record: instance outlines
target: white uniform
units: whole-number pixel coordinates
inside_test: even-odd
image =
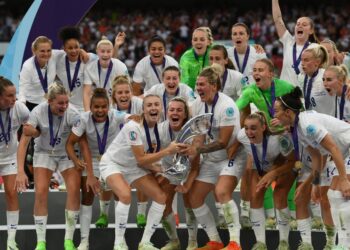
[[[38,127],[40,130],[40,136],[35,139],[33,167],[43,167],[55,171],[57,167],[60,172],[74,166],[71,160],[67,156],[65,148],[66,141],[71,131],[71,129],[76,122],[79,122],[80,118],[78,111],[74,108],[68,107],[63,117],[59,117],[53,114],[53,137],[57,138],[53,148],[50,144],[50,138],[49,119],[48,110],[49,106],[47,102],[44,102],[35,107],[31,113],[28,123],[35,128]]]
[[[254,46],[249,45],[250,49],[247,64],[245,68],[244,72],[240,72],[244,75],[244,82],[250,83],[254,83],[255,81],[252,74],[253,72],[253,68],[256,61],[256,60],[266,58],[266,54],[264,53],[259,54],[254,47]],[[237,71],[240,71],[237,63],[234,56],[234,47],[228,47],[227,50],[229,59],[232,61]],[[242,68],[245,54],[238,54],[239,62],[240,67]]]
[[[345,101],[343,115],[343,120],[349,122],[350,122],[350,101],[345,96]],[[336,118],[340,119],[340,105],[341,97],[336,97]]]
[[[282,37],[281,36],[280,41],[283,45],[283,64],[282,71],[280,77],[280,79],[284,80],[289,82],[295,86],[297,86],[298,80],[297,75],[294,69],[293,60],[293,47],[295,43],[295,39],[294,38],[290,33],[290,32],[286,30]],[[300,45],[296,45],[296,58],[299,58],[300,55],[304,46]],[[300,73],[302,70],[301,63],[301,61],[298,67]]]
[[[329,95],[323,84],[323,80],[322,80],[325,69],[319,69],[319,71],[317,75],[313,80],[311,92],[310,97],[310,103],[309,110],[314,110],[320,113],[321,113],[333,116],[335,115],[335,97]],[[299,86],[304,92],[304,83],[305,77],[306,77],[304,73],[300,73],[298,77]],[[305,88],[307,90],[310,78],[309,76],[308,79],[307,84]],[[304,95],[304,99],[306,95],[306,93],[305,92]]]
[[[234,141],[240,128],[240,116],[239,111],[236,105],[231,98],[222,93],[218,93],[218,99],[213,112],[212,111],[212,105],[208,105],[208,113],[212,113],[213,113],[213,117],[211,129],[212,140],[208,134],[206,137],[209,143],[218,139],[220,130],[221,127],[230,126],[234,126],[234,131],[231,136],[230,140],[229,145]],[[219,175],[221,171],[228,163],[228,158],[227,154],[226,149],[216,151],[207,154],[203,154],[203,160],[200,168],[200,172],[196,179],[205,182],[215,184]],[[192,108],[191,106],[193,116],[206,113],[205,110],[205,103],[200,100],[198,97],[193,103]]]
[[[238,71],[229,69],[227,69],[227,77],[225,83],[223,80],[225,79],[220,79],[222,80],[221,84],[221,88],[223,88],[222,92],[233,99],[235,101],[240,97],[242,88],[248,85],[249,83],[244,75]]]
[[[123,174],[126,181],[131,184],[136,180],[150,173],[149,171],[145,169],[138,165],[135,157],[132,150],[132,146],[143,146],[146,153],[148,150],[148,145],[143,125],[138,123],[134,121],[129,121],[123,128],[118,135],[113,141],[103,156],[100,163],[100,171],[102,179],[106,181],[107,177],[113,174],[119,173]],[[149,128],[150,135],[152,144],[156,144],[156,139],[154,133],[154,128]]]
[[[293,151],[293,144],[290,140],[288,136],[282,135],[271,135],[267,137],[267,146],[266,157],[263,165],[262,159],[263,147],[263,143],[255,144],[258,158],[260,164],[263,168],[262,171],[266,172],[270,171],[273,165],[276,158],[280,155],[286,156]],[[240,131],[237,137],[238,141],[241,142],[244,147],[246,152],[253,157],[253,155],[250,141],[245,132],[244,128],[240,130]],[[258,169],[255,163],[253,159],[253,169]]]
[[[120,112],[125,113],[131,114],[131,115],[136,114],[140,115],[142,113],[142,109],[143,101],[141,98],[134,96],[132,96],[131,99],[131,108],[130,113],[129,112],[128,110],[119,110],[116,105],[112,105],[114,106],[112,107]]]
[[[144,91],[148,90],[154,85],[161,83],[162,77],[162,73],[165,68],[169,66],[174,66],[179,67],[178,63],[175,59],[170,56],[166,55],[164,56],[165,60],[164,68],[163,65],[159,65],[155,66],[157,73],[157,75],[154,71],[151,65],[151,62],[150,55],[148,55],[141,59],[136,65],[135,70],[133,76],[133,82],[140,83],[142,84]],[[158,73],[158,78],[157,76]]]
[[[11,175],[17,173],[17,160],[16,155],[18,143],[17,136],[17,132],[21,125],[26,122],[29,118],[29,111],[26,106],[22,103],[16,100],[14,107],[10,109],[9,114],[7,110],[0,110],[0,113],[5,131],[0,130],[0,176]],[[8,140],[6,146],[6,141],[4,137],[4,133],[7,139],[10,135],[10,140]],[[9,132],[9,120],[11,125]]]
[[[18,100],[24,103],[27,101],[36,104],[46,101],[44,97],[45,93],[41,84],[35,65],[34,61],[35,57],[33,56],[26,60],[23,65],[20,73],[19,84],[19,91]],[[57,58],[58,58],[65,54],[65,52],[61,50],[53,50],[52,55],[45,67],[40,69],[44,78],[47,71],[47,87],[55,81],[56,75],[56,68]]]
[[[83,112],[84,111],[83,102],[83,93],[84,73],[86,65],[84,62],[81,62],[75,83],[75,86],[73,90],[70,94],[71,94],[69,101],[79,112]],[[70,87],[68,81],[68,77],[66,67],[66,61],[67,55],[63,55],[63,56],[58,57],[56,67],[57,76],[59,80],[68,91],[70,92]],[[77,61],[75,62],[69,62],[70,76],[72,82],[73,80],[74,74],[77,63]],[[96,56],[95,55],[90,53],[89,56],[89,62],[90,62],[94,61]]]
[[[81,137],[85,133],[87,137],[89,148],[92,155],[94,176],[98,177],[100,176],[99,167],[100,155],[96,131],[97,127],[97,130],[102,141],[104,133],[105,122],[101,123],[96,123],[96,128],[93,121],[92,117],[92,113],[89,111],[81,114],[80,122],[76,122],[73,126],[72,131],[76,136]],[[125,113],[118,113],[120,112],[110,110],[108,113],[109,124],[108,128],[108,132],[106,144],[105,151],[107,150],[109,146],[116,137],[120,131],[121,127],[124,123]],[[86,172],[84,171],[82,176],[86,176]]]
[[[107,74],[107,68],[102,68],[101,66],[101,75],[99,75],[98,66],[99,60],[94,60],[86,65],[85,71],[84,74],[84,84],[91,85],[93,89],[98,88],[104,88],[104,85]],[[112,58],[111,60],[113,64],[113,66],[108,80],[105,88],[106,90],[109,94],[110,97],[112,93],[112,88],[111,84],[113,80],[116,76],[123,75],[128,75],[128,71],[126,65],[118,59]]]
[[[310,146],[319,150],[321,154],[326,155],[330,153],[322,147],[320,143],[328,133],[331,136],[341,151],[344,159],[345,159],[349,156],[350,140],[350,124],[327,115],[318,113],[314,111],[306,111],[300,113],[299,117],[298,130],[298,138],[304,147]],[[347,166],[347,173],[350,174],[350,166]]]

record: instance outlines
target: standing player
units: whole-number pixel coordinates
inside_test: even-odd
[[[88,111],[90,107],[90,103],[91,95],[93,89],[98,87],[105,88],[111,97],[112,92],[112,88],[111,83],[114,78],[119,75],[128,75],[127,67],[124,63],[117,59],[112,58],[113,54],[113,45],[107,38],[102,38],[98,43],[96,47],[96,51],[99,59],[91,62],[86,67],[84,74],[83,100],[85,111]]]
[[[16,232],[19,218],[19,206],[18,197],[16,192],[22,192],[22,187],[14,188],[13,183],[15,183],[17,172],[17,163],[16,154],[18,142],[17,139],[17,132],[21,125],[28,121],[29,115],[29,111],[24,104],[16,100],[16,89],[13,83],[7,79],[0,76],[0,153],[0,176],[2,177],[4,184],[6,207],[6,215],[8,232],[7,245],[7,249],[19,250],[15,241]]]
[[[178,67],[178,62],[173,58],[165,54],[166,50],[166,44],[163,38],[159,36],[153,36],[148,43],[148,49],[149,55],[140,60],[137,64],[133,76],[133,91],[136,96],[143,95],[141,94],[150,89],[151,87],[162,83],[162,78],[163,70],[169,66],[173,66]]]
[[[197,77],[204,68],[209,65],[209,54],[211,46],[213,42],[212,32],[209,27],[199,27],[194,30],[192,36],[192,48],[191,48],[184,52],[180,59],[181,78],[181,82],[186,84],[193,89],[195,88],[196,82]]]
[[[46,228],[48,213],[47,205],[50,180],[54,171],[59,169],[64,179],[67,190],[67,198],[65,214],[66,220],[66,229],[64,245],[65,250],[74,250],[73,236],[77,219],[79,215],[80,179],[80,172],[75,168],[73,163],[68,157],[65,150],[65,144],[72,126],[79,120],[79,116],[78,111],[68,106],[69,100],[67,90],[60,84],[56,83],[52,83],[48,90],[48,102],[44,102],[37,106],[31,113],[28,123],[24,125],[23,133],[18,148],[18,175],[16,185],[22,189],[24,188],[27,181],[24,171],[24,161],[26,149],[32,137],[35,137],[34,159],[33,160],[35,187],[34,219],[37,237],[37,243],[36,250],[46,250]]]

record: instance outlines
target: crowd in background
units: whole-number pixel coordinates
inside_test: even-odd
[[[135,9],[131,11],[126,9],[119,9],[91,10],[83,19],[79,25],[82,32],[82,46],[87,51],[95,51],[95,47],[102,35],[107,36],[112,42],[119,31],[124,31],[127,35],[126,43],[119,51],[119,57],[131,71],[140,59],[147,55],[147,41],[156,34],[164,38],[167,43],[167,54],[178,60],[182,54],[190,45],[193,27],[208,26],[212,29],[214,40],[230,40],[230,30],[233,23],[242,22],[247,24],[252,33],[250,37],[252,42],[260,44],[265,48],[267,56],[273,59],[276,66],[280,69],[282,65],[282,46],[279,42],[269,6],[264,6],[269,8],[257,7],[253,10],[242,13],[238,10],[230,8],[224,9],[193,10],[183,9],[172,10],[168,9]],[[327,6],[320,5],[306,8],[302,6],[290,8],[282,5],[285,22],[289,30],[293,30],[296,19],[300,16],[310,16],[316,24],[316,33],[320,40],[327,37],[336,42],[339,51],[350,51],[350,18],[348,14],[350,10],[350,3],[346,6]],[[20,17],[12,17],[10,12],[3,10],[0,16],[0,41],[10,41],[19,23]]]

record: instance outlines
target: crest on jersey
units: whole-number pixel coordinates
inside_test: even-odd
[[[226,109],[226,113],[227,117],[233,117],[234,115],[234,109],[231,107],[230,107]]]
[[[308,136],[312,136],[312,137],[316,135],[316,126],[312,124],[310,125],[308,125],[306,129],[307,134]]]
[[[75,127],[79,127],[81,123],[81,120],[79,119],[77,119],[74,124],[73,126]]]
[[[129,134],[129,139],[132,141],[136,141],[137,137],[137,133],[134,131],[130,131]]]

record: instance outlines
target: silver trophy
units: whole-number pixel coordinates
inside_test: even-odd
[[[210,112],[205,114],[199,115],[194,117],[188,121],[186,123],[182,128],[175,141],[178,143],[187,143],[194,137],[200,135],[206,134],[211,126],[210,121],[212,115]],[[190,170],[190,162],[188,156],[181,155],[176,153],[173,159],[173,165],[164,170],[164,173],[174,177],[180,182],[184,181],[187,177]]]

